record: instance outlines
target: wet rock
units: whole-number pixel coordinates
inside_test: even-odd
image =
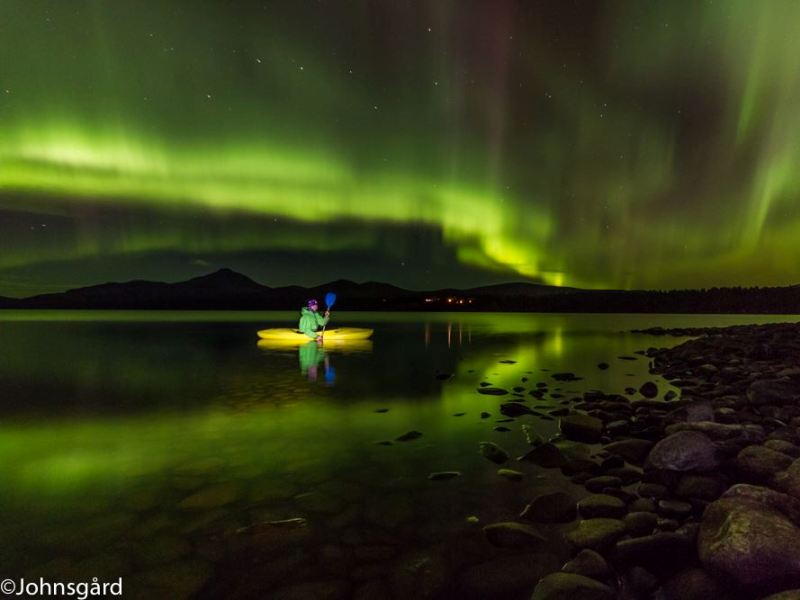
[[[693,471],[708,471],[716,468],[721,464],[717,449],[712,440],[702,433],[694,431],[681,431],[668,436],[656,444],[647,457],[646,464],[654,468],[680,472]]]
[[[746,447],[740,451],[736,458],[737,469],[745,479],[758,482],[766,481],[779,472],[788,468],[793,462],[792,458],[782,453],[763,446],[752,445]]]
[[[466,412],[457,412],[459,413],[455,413],[451,416],[457,417],[460,417],[466,415]]]
[[[597,552],[588,548],[582,550],[571,560],[564,565],[561,570],[567,573],[571,573],[595,579],[604,579],[610,575],[611,571],[609,566],[604,557]]]
[[[523,404],[518,402],[509,402],[501,404],[500,413],[508,417],[518,417],[530,414],[534,414],[532,410]]]
[[[492,442],[483,441],[479,443],[480,453],[483,457],[497,464],[502,464],[508,461],[510,457],[506,451],[496,444]]]
[[[522,472],[511,469],[502,468],[497,470],[497,474],[502,477],[511,481],[519,481],[523,479],[523,474]]]
[[[751,593],[765,594],[775,592],[800,583],[800,530],[796,524],[800,515],[800,501],[790,496],[756,486],[736,485],[706,508],[698,537],[698,554],[704,566],[741,586]]]
[[[595,518],[580,521],[577,528],[566,533],[565,537],[572,546],[578,549],[588,548],[595,550],[601,550],[610,546],[627,532],[625,525],[621,520],[605,518]]]
[[[654,398],[658,396],[658,387],[655,383],[651,381],[646,381],[639,389],[639,393],[646,398]]]
[[[619,488],[622,484],[622,480],[618,477],[605,475],[607,476],[601,476],[593,477],[585,481],[584,485],[589,492],[597,493],[602,492],[607,488]]]
[[[491,417],[491,414],[487,412],[484,411],[480,413],[480,418],[482,419],[486,419]]]
[[[575,519],[577,512],[574,499],[570,495],[563,492],[554,492],[539,495],[530,503],[525,508],[520,515],[520,518],[530,521],[541,523],[563,523],[570,522]]]
[[[452,479],[461,476],[461,471],[443,471],[441,472],[434,472],[428,475],[428,479],[434,481],[444,481]]]
[[[639,537],[652,534],[656,526],[658,518],[653,512],[637,512],[629,513],[623,517],[623,521],[629,534],[634,537]]]
[[[598,362],[597,368],[601,370],[606,370],[609,368],[609,364],[605,362],[600,362],[599,364]]]
[[[763,445],[768,448],[795,458],[800,458],[800,447],[788,441],[776,439],[769,439]]]
[[[454,374],[450,373],[440,373],[436,374],[435,378],[440,381],[446,381],[452,378]]]
[[[639,498],[630,503],[629,507],[628,507],[630,511],[635,512],[655,512],[656,506],[654,500],[647,498]]]
[[[593,494],[584,498],[578,502],[577,507],[580,514],[583,518],[588,519],[600,517],[617,518],[625,514],[626,510],[626,505],[622,500],[616,497],[605,494]]]
[[[405,442],[406,441],[411,441],[417,439],[423,435],[420,431],[412,430],[395,438],[395,441]]]
[[[494,426],[493,431],[504,433],[512,431],[511,430],[511,429],[507,427],[503,426]]]
[[[379,408],[374,410],[375,413],[385,413],[389,412],[389,409],[387,408]]]
[[[789,590],[772,594],[762,599],[763,600],[800,600],[800,588],[797,589]]]
[[[663,498],[667,496],[668,492],[668,488],[665,486],[660,484],[648,482],[642,482],[637,487],[637,491],[640,496],[644,498]]]
[[[755,406],[768,405],[778,405],[796,402],[800,396],[800,389],[797,382],[789,378],[781,378],[779,379],[763,379],[752,382],[748,388],[746,393],[747,399],[750,404]]]
[[[483,531],[488,541],[495,546],[506,548],[519,548],[544,547],[547,543],[547,541],[536,529],[529,525],[516,522],[502,522],[484,526]]]
[[[530,600],[613,600],[615,594],[612,588],[593,579],[572,573],[557,572],[546,576],[539,581]]]
[[[690,503],[671,499],[663,499],[658,501],[657,506],[659,513],[668,517],[685,518],[691,514],[692,510],[692,506]]]
[[[605,449],[612,454],[620,457],[631,463],[638,464],[644,461],[653,446],[653,442],[646,440],[635,438],[631,438],[611,443],[605,446]]]
[[[520,461],[524,461],[531,462],[545,468],[559,468],[567,464],[567,460],[559,448],[550,443],[546,443],[532,449],[519,458]]]
[[[486,395],[499,396],[506,395],[509,393],[506,389],[491,387],[481,387],[476,390],[481,394]]]
[[[560,418],[559,423],[559,427],[562,434],[566,439],[589,443],[595,443],[599,441],[602,433],[602,421],[594,417],[581,414],[575,414]]]

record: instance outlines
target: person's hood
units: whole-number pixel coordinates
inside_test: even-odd
[[[313,312],[310,308],[304,306],[304,307],[301,308],[301,315],[313,314],[314,310]]]

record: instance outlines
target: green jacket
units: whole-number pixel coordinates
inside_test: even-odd
[[[313,311],[306,307],[301,308],[301,314],[298,327],[300,332],[312,339],[316,339],[318,329],[324,326],[328,323],[329,318],[324,317],[318,312]]]

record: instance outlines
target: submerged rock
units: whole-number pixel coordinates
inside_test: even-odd
[[[639,389],[639,393],[646,398],[653,398],[657,397],[659,392],[658,387],[655,383],[651,381],[646,381]]]
[[[440,472],[434,472],[428,475],[428,479],[434,481],[443,481],[452,479],[461,476],[461,471],[442,471]]]
[[[489,387],[482,387],[477,390],[480,394],[497,396],[506,395],[509,393],[507,390],[501,388]]]
[[[510,417],[517,417],[529,414],[533,414],[533,411],[525,405],[518,402],[509,402],[501,404],[500,409],[501,414]]]
[[[519,458],[520,461],[532,462],[545,468],[558,468],[567,464],[567,459],[558,447],[551,443],[545,443],[532,449]]]
[[[577,508],[582,517],[588,519],[600,517],[617,518],[625,514],[626,510],[626,505],[620,498],[606,494],[593,494],[584,498],[578,502]]]
[[[513,481],[519,481],[523,479],[523,473],[512,469],[500,468],[497,472],[498,475],[506,479]]]
[[[506,451],[496,444],[492,442],[483,441],[479,443],[480,453],[483,457],[497,464],[502,464],[508,461],[510,457]]]
[[[402,442],[407,441],[411,441],[417,439],[423,435],[420,431],[412,430],[395,438],[396,441],[400,441]]]
[[[583,549],[571,560],[562,567],[562,571],[596,579],[600,579],[605,578],[610,575],[610,568],[604,557],[594,550],[588,549]]]

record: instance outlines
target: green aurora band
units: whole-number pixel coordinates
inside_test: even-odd
[[[800,2],[592,2],[561,10],[519,2],[303,3],[252,3],[7,0],[0,2],[0,216],[32,214],[69,223],[68,233],[21,230],[0,222],[0,275],[58,261],[77,271],[83,259],[178,252],[187,256],[280,250],[368,252],[379,243],[379,225],[437,231],[458,262],[482,270],[559,285],[626,288],[797,283],[800,278],[800,212],[800,42],[795,34]],[[97,227],[91,216],[99,210],[116,211],[110,226]],[[277,218],[286,221],[284,229],[263,233]]]

